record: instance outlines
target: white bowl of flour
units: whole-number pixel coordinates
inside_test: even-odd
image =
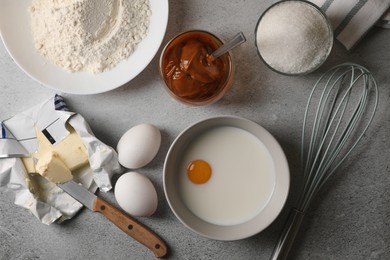
[[[263,13],[258,22],[256,28],[256,44],[259,55],[266,65],[275,71],[287,75],[298,75],[310,73],[320,67],[330,54],[333,44],[333,31],[329,21],[325,15],[318,7],[311,3],[306,1],[281,1],[272,5]]]
[[[76,94],[92,94],[105,92],[123,85],[134,78],[145,69],[157,52],[162,42],[166,29],[169,15],[168,0],[136,0],[132,1],[120,0],[61,0],[57,1],[41,0],[25,1],[3,0],[0,12],[0,31],[5,47],[18,65],[30,76],[44,85],[61,92]]]

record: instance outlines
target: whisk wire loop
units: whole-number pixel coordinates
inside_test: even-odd
[[[301,205],[304,196],[311,188],[309,184],[319,181],[320,175],[312,173],[319,167],[322,165],[326,158],[327,152],[323,153],[323,148],[325,141],[325,139],[328,135],[330,126],[335,119],[330,117],[335,108],[337,99],[340,94],[340,89],[342,88],[343,82],[348,72],[347,71],[342,74],[330,85],[331,81],[335,75],[341,68],[334,70],[329,77],[324,85],[318,104],[314,118],[306,160],[304,159],[305,135],[306,122],[309,115],[309,111],[314,92],[320,87],[321,80],[328,74],[325,73],[315,85],[311,93],[306,109],[304,119],[304,125],[302,133],[302,140],[301,161],[304,166],[304,186],[299,205]],[[322,158],[320,162],[318,159]],[[333,96],[330,94],[334,93]]]
[[[325,167],[321,170],[320,174],[324,176],[323,180],[316,185],[313,190],[318,192],[326,182],[335,171],[348,156],[360,141],[371,123],[375,112],[374,110],[372,115],[369,119],[367,124],[350,148],[332,169],[329,168],[335,160],[338,155],[340,150],[346,143],[348,139],[351,135],[358,125],[358,122],[362,119],[368,103],[368,95],[369,89],[365,87],[361,97],[361,102],[358,103],[358,107],[350,121],[348,126],[348,130],[342,140],[342,143],[333,155],[332,161]],[[307,197],[311,198],[307,201],[306,210],[312,198],[315,194],[314,193]],[[375,106],[375,111],[376,110],[378,98],[378,93],[376,89]],[[377,89],[377,85],[375,81],[373,81],[374,88]],[[365,81],[369,80],[366,74],[365,77],[366,77]],[[373,77],[370,74],[369,77]]]
[[[366,111],[368,100],[368,93],[371,81],[377,95],[377,86],[375,80],[367,70],[362,67],[358,67],[355,65],[349,65],[349,69],[347,69],[334,79],[335,75],[344,67],[337,67],[328,71],[316,83],[309,98],[305,113],[302,135],[301,159],[304,166],[304,187],[298,205],[299,210],[306,211],[312,199],[329,177],[347,157],[361,139],[371,122],[377,106],[377,96],[375,102],[375,108],[367,125],[350,149],[348,149],[337,163],[336,160],[351,137],[356,130]],[[307,154],[304,149],[306,137],[306,131],[309,114],[310,105],[312,101],[314,93],[321,85],[321,81],[327,74],[329,77],[324,84],[315,114]],[[347,119],[346,117],[347,109],[351,110],[349,105],[352,91],[359,86],[355,86],[362,78],[364,83],[356,106],[352,109],[351,116]],[[350,84],[345,88],[347,77],[350,73]],[[345,121],[345,126],[340,125]]]
[[[310,94],[303,120],[301,150],[301,159],[303,171],[303,185],[297,206],[293,208],[271,256],[272,260],[283,260],[288,259],[288,255],[301,225],[306,211],[314,197],[340,165],[345,161],[364,136],[373,119],[377,109],[379,96],[377,83],[368,70],[362,66],[350,62],[333,67],[322,75],[315,84]],[[361,88],[360,93],[355,89]],[[312,118],[313,124],[309,124]],[[312,108],[316,109],[311,113]],[[369,101],[374,102],[369,105]],[[314,97],[319,96],[318,100]],[[317,106],[313,105],[315,101]]]
[[[305,165],[304,176],[305,178],[309,173],[309,166],[314,164],[313,161],[315,161],[315,154],[311,152],[317,150],[321,144],[320,141],[325,134],[326,127],[330,119],[331,113],[330,111],[327,116],[324,115],[326,108],[325,106],[327,103],[331,111],[334,109],[335,102],[337,98],[338,92],[338,88],[336,91],[336,95],[331,102],[327,100],[331,98],[330,93],[335,86],[343,77],[342,74],[329,88],[327,87],[324,88],[321,94],[315,116],[314,117],[314,121],[306,160],[305,160],[304,156],[305,154],[303,150],[301,154],[301,159],[302,165]],[[308,112],[310,108],[312,97],[314,93],[319,85],[320,81],[317,82],[313,89],[307,105],[304,120],[304,126],[306,125],[306,121],[308,117]],[[325,84],[325,86],[328,86],[334,74],[338,72],[335,70],[329,78]],[[302,132],[302,147],[304,147],[305,137],[305,126]],[[341,82],[338,87],[339,89],[341,86]],[[323,128],[319,127],[323,124]],[[322,133],[317,133],[322,130]],[[317,137],[320,136],[320,138]]]

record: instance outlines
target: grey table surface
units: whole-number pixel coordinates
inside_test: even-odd
[[[240,30],[246,35],[248,42],[234,50],[237,69],[233,87],[223,99],[213,105],[201,107],[186,106],[175,101],[165,92],[158,74],[158,60],[161,48],[147,68],[132,81],[117,89],[103,94],[82,96],[63,94],[70,109],[83,115],[91,126],[96,136],[109,145],[115,147],[121,135],[132,126],[142,123],[152,123],[159,127],[162,133],[162,145],[156,158],[147,166],[138,171],[150,177],[156,188],[159,199],[158,209],[154,215],[148,218],[137,218],[158,233],[168,243],[170,251],[167,259],[268,259],[276,242],[279,233],[288,213],[288,207],[294,203],[300,186],[299,147],[304,108],[309,93],[314,83],[325,70],[335,65],[349,61],[363,65],[371,71],[379,84],[380,96],[378,112],[369,130],[353,155],[319,193],[306,216],[303,227],[294,246],[291,259],[390,259],[390,174],[389,170],[390,128],[390,30],[374,27],[352,51],[346,51],[337,41],[329,58],[319,70],[306,76],[291,77],[280,75],[270,70],[261,62],[256,53],[254,29],[259,16],[273,1],[221,1],[200,1],[170,1],[170,18],[163,44],[179,32],[193,28],[206,29],[226,40]],[[235,115],[250,119],[260,124],[271,132],[280,143],[287,156],[291,172],[291,188],[286,207],[275,221],[264,231],[250,238],[228,242],[216,241],[202,237],[190,231],[177,220],[168,205],[163,193],[162,174],[164,158],[172,141],[187,126],[199,120],[215,115]],[[153,255],[142,246],[127,236],[100,215],[84,209],[71,220],[61,224],[43,225],[26,210],[13,204],[12,199],[0,192],[0,259],[154,259]],[[54,95],[54,91],[43,86],[24,74],[8,54],[4,46],[0,43],[0,118],[5,119]],[[98,194],[116,206],[113,191]]]

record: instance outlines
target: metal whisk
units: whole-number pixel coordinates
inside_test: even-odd
[[[324,73],[315,84],[308,101],[304,117],[302,133],[301,154],[301,165],[303,169],[303,185],[297,206],[293,208],[271,257],[271,259],[287,259],[290,249],[299,230],[305,214],[312,200],[321,188],[335,171],[350,154],[362,138],[371,123],[376,111],[378,103],[378,89],[376,81],[368,70],[360,65],[347,63],[336,66]]]

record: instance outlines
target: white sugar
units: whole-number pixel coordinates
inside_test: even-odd
[[[288,74],[295,74],[304,73],[310,71],[323,62],[329,52],[332,45],[332,33],[329,27],[326,19],[319,11],[309,4],[297,1],[287,1],[276,5],[267,11],[263,16],[257,28],[257,46],[262,57],[266,63],[278,71]]]

